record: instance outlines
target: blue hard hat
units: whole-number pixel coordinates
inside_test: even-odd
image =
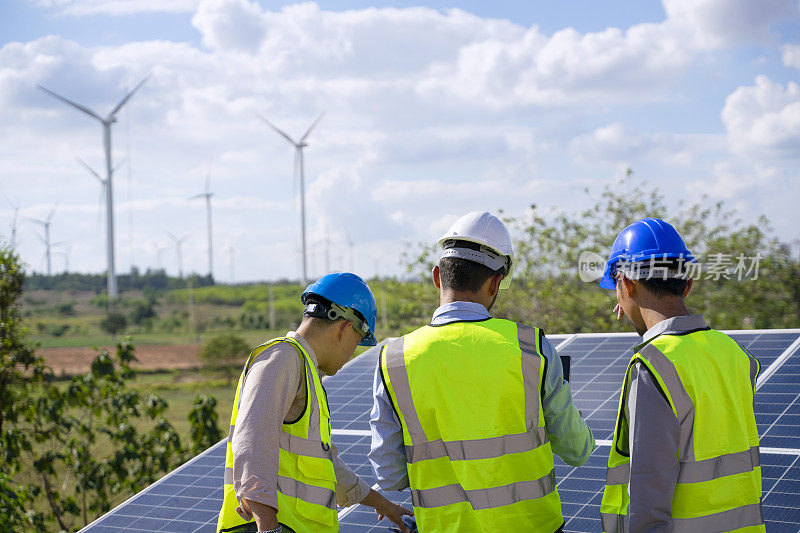
[[[369,332],[365,335],[359,345],[364,346],[373,346],[377,344],[374,334],[377,316],[377,308],[376,301],[370,288],[362,278],[352,273],[332,273],[324,276],[308,286],[301,296],[301,301],[304,305],[308,296],[316,295],[343,308],[355,310],[362,316],[369,328]]]
[[[614,289],[615,285],[613,277],[615,265],[620,261],[635,262],[649,261],[653,259],[674,259],[681,258],[686,262],[695,262],[695,258],[688,249],[682,237],[672,225],[660,219],[648,217],[633,223],[621,231],[614,241],[605,269],[604,274],[600,282],[600,287],[607,289]]]

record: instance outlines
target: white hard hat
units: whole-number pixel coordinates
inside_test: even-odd
[[[509,233],[502,221],[495,216],[487,212],[472,212],[459,218],[437,242],[443,247],[441,258],[450,257],[465,259],[477,262],[486,266],[493,270],[497,270],[502,267],[506,267],[506,274],[500,284],[500,288],[508,288],[511,281],[514,265],[514,252]],[[459,247],[450,245],[445,247],[446,241],[465,241],[479,245],[478,249]]]

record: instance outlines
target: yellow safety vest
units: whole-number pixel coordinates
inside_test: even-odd
[[[422,533],[449,531],[462,533],[498,531],[555,532],[563,522],[554,469],[554,460],[546,431],[541,402],[547,360],[541,353],[542,334],[539,329],[500,319],[489,319],[483,321],[459,322],[438,326],[425,326],[385,346],[380,357],[381,376],[402,426],[410,487],[417,525]]]
[[[298,533],[339,532],[335,492],[336,479],[332,460],[330,415],[325,391],[311,359],[299,342],[289,336],[270,340],[254,349],[247,361],[239,380],[233,406],[225,462],[224,487],[224,498],[217,525],[217,532],[243,531],[253,527],[254,520],[246,521],[235,511],[239,505],[236,497],[233,482],[233,453],[231,441],[237,416],[242,388],[248,370],[264,351],[280,342],[285,342],[294,346],[302,355],[305,365],[306,406],[300,418],[292,423],[284,422],[279,439],[279,467],[277,483],[278,505],[278,520]]]
[[[748,532],[764,532],[765,528],[761,506],[762,487],[759,454],[759,439],[753,407],[755,383],[760,367],[759,362],[725,334],[710,328],[683,334],[664,334],[656,337],[634,354],[627,369],[619,404],[616,427],[608,464],[606,484],[601,504],[603,530],[607,533],[626,533],[629,529],[627,518],[629,499],[630,464],[626,407],[632,366],[639,361],[652,374],[680,424],[678,458],[680,469],[672,503],[673,531],[707,533],[727,531]]]

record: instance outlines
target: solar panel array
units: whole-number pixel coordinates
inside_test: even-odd
[[[800,330],[763,330],[728,332],[731,336],[758,358],[762,365],[755,408],[761,439],[764,514],[769,532],[796,532],[800,529],[800,360]],[[579,468],[570,467],[556,458],[556,472],[566,524],[564,530],[570,532],[600,531],[599,508],[604,483],[606,462],[616,414],[621,380],[630,357],[630,348],[640,340],[635,334],[578,334],[548,336],[561,354],[572,356],[571,386],[574,400],[594,434],[598,445],[587,463]],[[221,442],[177,469],[82,530],[88,532],[168,531],[173,532],[214,532],[222,497],[222,485],[225,445]],[[334,439],[341,457],[371,486],[376,483],[366,457],[370,444],[368,419],[372,403],[372,382],[378,353],[372,349],[353,361],[337,375],[324,380],[332,412]],[[376,514],[371,508],[358,505],[340,511],[340,529],[343,533],[391,531],[391,522],[378,523]],[[409,492],[385,493],[392,500],[410,507]]]

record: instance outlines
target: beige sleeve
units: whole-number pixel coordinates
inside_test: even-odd
[[[370,486],[353,471],[338,455],[338,449],[334,443],[333,448],[333,463],[337,481],[336,484],[336,496],[337,504],[341,507],[347,507],[361,502],[370,493]]]
[[[276,508],[278,507],[277,486],[279,455],[279,434],[292,404],[304,385],[303,377],[305,367],[296,349],[285,343],[279,343],[258,355],[247,374],[240,396],[240,403],[232,439],[234,460],[233,469],[234,488],[238,501],[244,498]]]

